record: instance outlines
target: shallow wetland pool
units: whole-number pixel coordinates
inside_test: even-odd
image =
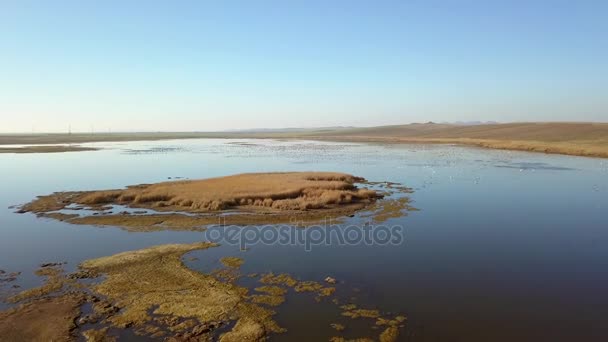
[[[340,143],[284,140],[240,140],[204,139],[162,141],[83,144],[102,150],[52,154],[0,154],[0,269],[8,273],[21,272],[14,281],[0,285],[0,295],[40,285],[42,279],[34,274],[41,263],[65,261],[64,270],[72,273],[85,260],[167,243],[191,243],[204,240],[204,232],[179,231],[130,232],[119,228],[76,225],[28,214],[17,214],[12,207],[53,192],[122,188],[128,185],[180,179],[199,179],[248,172],[291,171],[340,171],[375,181],[397,182],[413,189],[411,205],[417,209],[401,217],[389,218],[383,225],[400,228],[402,240],[395,244],[365,244],[317,243],[307,248],[299,244],[258,243],[241,250],[238,245],[224,243],[217,247],[189,252],[183,258],[186,267],[208,273],[225,267],[219,260],[230,255],[244,259],[238,284],[251,288],[263,285],[250,274],[287,273],[300,280],[312,280],[322,283],[328,277],[336,279],[336,293],[319,301],[313,293],[297,293],[289,288],[285,302],[276,308],[275,321],[288,332],[270,335],[271,341],[326,340],[333,336],[376,338],[382,330],[360,318],[354,319],[341,315],[342,310],[332,300],[378,310],[387,315],[408,317],[399,339],[405,341],[570,341],[574,340],[603,341],[608,337],[608,160],[602,159],[495,150],[445,145],[399,145]],[[342,225],[366,226],[371,220],[363,214],[348,218]],[[338,333],[332,323],[344,325],[346,330]],[[11,306],[0,302],[0,310]]]

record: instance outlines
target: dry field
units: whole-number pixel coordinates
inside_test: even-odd
[[[311,138],[332,140],[407,143],[450,143],[472,145],[488,148],[531,151],[538,152],[600,157],[608,157],[608,123],[522,123],[500,124],[470,125],[466,126],[427,123],[406,125],[350,129],[315,134]]]

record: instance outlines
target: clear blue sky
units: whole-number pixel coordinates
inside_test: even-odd
[[[0,132],[65,131],[70,123],[74,131],[95,131],[216,130],[237,128],[392,124],[428,121],[608,121],[608,1],[464,1],[288,1],[43,1],[9,0],[0,3]]]

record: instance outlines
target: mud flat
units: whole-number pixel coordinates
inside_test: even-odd
[[[328,172],[290,172],[286,173],[254,173],[199,180],[176,181],[130,186],[125,189],[73,192],[59,192],[38,198],[20,208],[19,213],[30,212],[71,223],[122,227],[129,230],[144,231],[168,229],[181,230],[197,230],[213,224],[229,224],[238,225],[292,223],[312,223],[330,219],[338,219],[353,215],[362,209],[373,209],[380,221],[397,216],[408,207],[407,198],[403,197],[397,201],[382,199],[391,191],[409,192],[405,188],[395,187],[389,182],[384,190],[372,189],[382,183],[368,183],[365,179],[347,174]],[[142,215],[126,212],[108,214],[108,209],[115,205],[132,209],[139,208],[153,211]],[[75,208],[80,209],[98,210],[94,215],[77,216]]]
[[[74,322],[81,313],[80,307],[85,301],[85,295],[80,293],[76,294],[72,293],[54,297],[46,297],[29,302],[4,312],[0,312],[0,340],[5,341],[68,341],[75,340],[75,330],[77,326]]]
[[[98,150],[97,148],[77,146],[62,146],[48,145],[46,146],[35,146],[13,147],[0,147],[0,153],[51,153],[72,152],[89,151],[93,151]]]

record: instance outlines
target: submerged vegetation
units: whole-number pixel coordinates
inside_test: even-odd
[[[241,266],[244,262],[245,261],[241,258],[237,257],[224,257],[220,259],[220,262],[224,265],[228,267],[237,268]]]
[[[256,287],[254,293],[250,294],[248,289],[231,282],[221,281],[212,274],[205,274],[190,269],[183,264],[182,259],[185,254],[191,251],[210,248],[217,245],[207,242],[188,244],[173,244],[156,246],[86,261],[80,265],[80,271],[66,276],[60,268],[61,264],[47,264],[36,273],[41,276],[47,276],[46,284],[61,284],[52,288],[43,285],[35,290],[27,290],[12,298],[22,305],[0,313],[0,337],[18,337],[24,330],[32,340],[49,338],[65,341],[76,340],[80,334],[88,341],[113,341],[121,329],[129,329],[136,334],[156,339],[177,340],[264,341],[270,334],[286,332],[273,318],[275,314],[272,308],[285,302],[287,293],[315,293],[319,298],[333,295],[336,289],[314,281],[301,281],[288,274],[275,275],[271,273],[255,276],[263,286]],[[370,326],[386,326],[385,330],[377,337],[382,341],[393,341],[403,324],[405,317],[382,317],[379,310],[358,309],[354,304],[341,307],[352,318],[371,318]],[[233,265],[243,263],[240,258],[230,257],[229,268],[235,270]],[[347,325],[335,323],[331,326],[338,332],[346,331]],[[90,303],[91,313],[84,314],[82,308],[85,303]]]

